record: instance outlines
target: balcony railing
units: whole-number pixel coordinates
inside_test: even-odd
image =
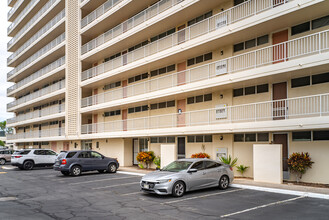
[[[10,10],[7,15],[7,18],[10,19],[10,18],[13,14],[21,5],[24,1],[25,0],[18,0],[15,4]]]
[[[21,22],[21,20],[25,17],[32,7],[36,5],[40,0],[31,0],[29,3],[23,10],[15,20],[11,23],[7,29],[7,32],[10,33],[17,24]]]
[[[323,94],[319,95],[309,96],[302,97],[248,104],[233,106],[226,106],[210,109],[179,113],[154,116],[139,118],[106,122],[102,123],[82,125],[81,132],[82,134],[86,134],[110,132],[130,131],[139,130],[158,129],[184,127],[221,124],[228,123],[254,122],[278,120],[285,120],[301,118],[328,116],[329,114],[329,94]]]
[[[9,78],[20,71],[21,70],[26,67],[33,62],[38,59],[45,54],[60,44],[65,41],[65,33],[64,33],[60,35],[48,44],[35,53],[27,59],[25,60],[16,67],[11,71],[7,74],[7,78]]]
[[[7,119],[7,124],[11,124],[28,120],[42,117],[55,114],[60,113],[65,111],[65,104],[60,104],[62,105],[55,105],[44,109],[38,110],[24,114],[19,115],[10,119]]]
[[[49,22],[44,26],[35,34],[26,42],[12,54],[8,57],[7,61],[7,65],[8,64],[19,55],[27,48],[39,40],[39,38],[53,27],[60,21],[65,17],[65,10],[63,10],[57,15]]]
[[[36,79],[37,79],[46,74],[61,66],[65,64],[65,57],[66,56],[62,57],[50,64],[46,66],[34,73],[20,81],[15,84],[7,89],[7,94],[8,94],[17,89],[31,82]]]
[[[63,80],[44,88],[39,90],[23,97],[16,100],[12,102],[7,104],[7,109],[17,106],[21,104],[38,98],[48,94],[62,89],[65,88],[65,80]]]
[[[8,7],[10,5],[13,0],[7,0]]]
[[[285,4],[286,1],[282,0],[275,1],[271,0],[250,0],[220,13],[202,21],[156,41],[134,50],[112,60],[105,62],[102,64],[82,72],[81,80],[83,81],[96,76],[136,61],[173,47],[200,36],[219,29],[248,17],[272,8],[278,5]]]
[[[17,33],[7,44],[7,48],[9,49],[21,36],[25,33],[27,29],[31,28],[35,23],[38,20],[44,15],[46,11],[48,11],[57,1],[57,3],[61,1],[59,0],[49,0],[37,13],[33,16],[25,26],[20,29]]]
[[[162,0],[144,10],[133,17],[115,27],[94,39],[90,41],[82,46],[82,54],[84,54],[109,41],[135,27],[139,25],[157,15],[165,11],[183,1],[184,0]]]
[[[65,128],[63,127],[61,128],[46,129],[31,131],[14,134],[8,134],[7,136],[7,140],[27,139],[35,138],[52,137],[56,137],[65,136]]]
[[[329,50],[329,30],[299,38],[282,43],[270,46],[246,53],[210,63],[161,77],[134,84],[130,86],[115,89],[89,97],[83,98],[81,103],[81,107],[85,107],[108,102],[133,96],[175,87],[183,84],[187,84],[203,80],[214,78],[222,74],[231,73],[264,66],[287,61],[292,59],[323,52]]]
[[[93,11],[81,20],[81,28],[83,28],[101,16],[121,2],[124,0],[109,0],[107,1],[99,7]],[[83,1],[84,0],[80,1],[83,2]]]

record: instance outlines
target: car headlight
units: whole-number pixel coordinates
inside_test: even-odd
[[[160,179],[162,180],[157,180],[157,183],[160,184],[171,182],[171,179]]]

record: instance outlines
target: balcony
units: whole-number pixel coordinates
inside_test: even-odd
[[[7,0],[8,7],[9,6],[11,7],[14,6],[14,4],[18,1],[16,0]]]
[[[245,70],[258,68],[269,65],[277,65],[278,63],[285,62],[302,57],[309,56],[329,51],[329,29],[318,33],[299,38],[282,43],[270,46],[253,51],[203,65],[172,74],[135,84],[126,87],[115,89],[89,97],[83,98],[81,104],[81,108],[85,107],[105,103],[116,100],[157,91],[164,89],[173,88],[184,84],[188,84],[204,80],[215,78],[223,74],[234,73]]]
[[[157,3],[151,6],[124,22],[115,27],[94,39],[83,45],[81,51],[82,55],[94,49],[115,38],[121,35],[135,27],[154,17],[167,10],[185,0],[162,0]]]
[[[14,59],[17,59],[19,55],[21,55],[23,51],[24,51],[29,47],[36,44],[40,39],[44,37],[43,35],[47,33],[50,29],[52,29],[61,21],[62,21],[65,16],[65,10],[64,10],[60,12],[60,13],[44,26],[35,34],[26,42],[20,47],[12,54],[8,57],[7,61],[7,65],[10,65]]]
[[[8,110],[21,104],[34,100],[38,98],[49,94],[50,93],[61,90],[61,89],[65,88],[65,80],[63,80],[44,88],[39,90],[16,100],[12,102],[7,104],[7,110]]]
[[[60,35],[48,44],[35,53],[27,59],[21,63],[15,68],[7,74],[7,78],[8,80],[12,78],[15,75],[17,75],[23,71],[20,71],[24,69],[32,63],[38,60],[44,55],[46,54],[53,49],[58,46],[65,41],[65,33],[64,33]]]
[[[31,10],[34,6],[36,6],[40,0],[31,0],[29,3],[19,15],[9,26],[7,29],[8,36],[11,33],[15,26],[16,27],[23,19]]]
[[[286,3],[286,1],[281,0],[276,2],[269,0],[264,0],[258,1],[254,0],[250,0],[213,16],[200,22],[181,30],[166,37],[127,53],[120,57],[114,59],[92,68],[83,71],[81,79],[83,81],[94,77],[136,61],[150,56],[174,47],[209,33],[215,31],[246,18],[265,11]],[[94,46],[101,45],[103,41],[102,38],[98,43],[94,42]],[[84,51],[83,47],[81,51]]]
[[[14,126],[10,124],[20,123],[20,124],[24,123],[24,121],[35,119],[38,119],[39,122],[43,117],[56,114],[61,113],[65,111],[65,104],[60,104],[62,105],[57,105],[49,107],[44,109],[38,110],[24,114],[19,115],[10,119],[7,119],[7,122],[8,126]]]
[[[93,11],[82,19],[81,22],[81,29],[83,28],[110,10],[124,0],[109,0],[107,1],[95,10]],[[83,2],[82,0],[81,3]]]
[[[308,118],[314,119],[316,117],[320,118],[325,116],[329,116],[329,94],[323,94],[319,95],[309,96],[271,101],[248,104],[243,105],[231,106],[187,112],[154,116],[139,118],[113,121],[102,123],[81,125],[81,134],[109,133],[110,132],[124,132],[140,130],[165,129],[172,128],[177,128],[181,130],[185,128],[197,126],[213,126],[218,125],[240,123],[247,123],[250,131],[250,123],[259,122],[264,122],[269,128],[267,129],[273,129],[269,123],[279,121],[282,127],[284,121],[288,122],[290,120],[298,119],[298,124],[302,123],[301,120]],[[178,129],[176,133],[180,133]],[[228,131],[232,129],[227,129]]]
[[[47,137],[52,138],[61,137],[65,136],[65,129],[63,126],[62,128],[58,128],[39,130],[26,132],[14,134],[8,134],[7,136],[7,140],[11,140],[26,139],[32,139],[32,141],[36,141],[34,140],[38,138],[43,138]]]
[[[66,56],[62,57],[50,64],[46,66],[34,73],[20,81],[15,84],[7,89],[7,94],[8,96],[14,91],[23,87],[27,85],[33,81],[37,81],[38,80],[43,76],[64,65],[65,63],[65,57]]]
[[[19,14],[17,13],[16,13],[18,9],[18,7],[19,9],[21,5],[22,6],[24,2],[24,0],[18,0],[15,4],[9,11],[7,14],[7,17],[8,21],[12,21],[13,18],[11,17],[15,14]]]
[[[60,2],[60,0],[49,0],[33,17],[29,20],[27,24],[18,31],[15,35],[7,44],[8,51],[23,35],[24,34],[25,34],[27,30],[33,27],[36,23],[36,21],[40,20],[46,14],[50,8]]]

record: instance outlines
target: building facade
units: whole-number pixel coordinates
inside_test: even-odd
[[[215,159],[224,154],[239,158],[237,163],[250,167],[244,175],[253,178],[253,145],[268,143],[283,144],[282,153],[284,178],[293,180],[294,176],[288,175],[287,156],[294,152],[309,152],[314,163],[312,168],[302,177],[304,182],[329,183],[329,178],[326,174],[326,159],[329,154],[329,11],[329,1],[321,0],[142,0],[82,0],[78,1],[62,0],[37,1],[7,0],[11,9],[8,14],[8,20],[12,22],[8,29],[8,35],[12,38],[8,44],[8,51],[12,52],[7,64],[14,69],[7,74],[8,81],[16,83],[8,89],[8,96],[16,98],[14,102],[8,104],[8,111],[15,113],[15,117],[6,122],[15,129],[15,134],[7,137],[20,148],[37,147],[58,150],[92,149],[117,158],[122,166],[131,166],[137,163],[136,158],[137,152],[151,150],[166,160],[189,157],[194,153],[205,152]]]

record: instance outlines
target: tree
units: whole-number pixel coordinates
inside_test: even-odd
[[[2,121],[1,123],[0,121],[0,131],[2,131],[6,134],[11,134],[13,131],[13,129],[8,127],[7,128],[6,121]]]

